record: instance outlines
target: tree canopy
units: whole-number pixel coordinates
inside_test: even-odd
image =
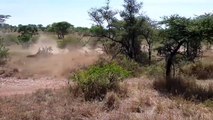
[[[12,16],[8,15],[0,15],[0,23],[4,23],[6,19],[7,19]]]
[[[69,30],[74,28],[75,27],[71,24],[67,22],[56,22],[58,23],[54,23],[50,26],[49,31],[54,32],[57,34],[58,38],[59,39],[63,39],[66,34],[68,34]]]
[[[135,61],[140,61],[141,49],[141,41],[140,37],[142,34],[140,30],[142,29],[140,29],[143,25],[144,19],[139,19],[138,15],[139,16],[141,16],[140,12],[141,6],[142,8],[142,3],[137,3],[137,1],[135,0],[124,0],[124,5],[123,3],[124,10],[120,12],[119,14],[122,19],[123,20],[117,20],[119,19],[115,16],[119,13],[117,12],[111,9],[109,5],[110,1],[108,0],[107,5],[103,7],[98,9],[96,8],[91,9],[91,10],[89,14],[91,18],[94,22],[96,27],[92,27],[92,32],[97,36],[106,38],[105,40],[114,42],[116,47],[120,46],[120,51],[132,59],[137,60]]]
[[[193,18],[188,18],[182,17],[178,15],[173,15],[168,17],[164,17],[163,21],[159,22],[165,26],[162,31],[161,35],[163,38],[163,43],[162,49],[164,52],[166,59],[166,75],[168,81],[171,77],[171,70],[175,63],[177,55],[178,55],[184,60],[190,61],[194,61],[195,58],[199,57],[201,49],[201,42],[205,40],[210,41],[212,41],[213,33],[213,29],[212,22],[213,24],[213,19],[212,15],[208,14],[204,15]],[[186,49],[182,50],[181,51],[181,47]]]
[[[18,29],[18,33],[20,34],[18,37],[19,43],[20,43],[25,46],[28,47],[29,43],[29,42],[33,42],[31,41],[33,37],[33,36],[38,34],[38,29],[36,25],[28,24],[30,25],[19,25]]]

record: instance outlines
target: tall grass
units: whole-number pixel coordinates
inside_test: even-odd
[[[185,97],[186,99],[195,100],[199,100],[204,101],[213,98],[213,84],[208,85],[210,86],[204,87],[202,86],[197,84],[195,80],[193,80],[181,77],[175,77],[177,78],[172,78],[168,81],[164,80],[166,79],[164,78],[159,79],[154,82],[154,88],[161,91],[166,91],[175,95],[179,95]],[[169,85],[171,89],[166,89],[168,85]]]
[[[165,67],[164,66],[166,65],[162,64],[154,64],[149,66],[148,66],[144,68],[143,73],[145,73],[145,75],[151,78],[157,79],[161,76],[164,76],[165,74]]]
[[[207,79],[213,79],[213,64],[211,63],[205,63],[200,62],[192,64],[191,64],[187,66],[186,66],[182,69],[181,70],[182,73],[188,76],[194,76],[198,79],[206,80]]]

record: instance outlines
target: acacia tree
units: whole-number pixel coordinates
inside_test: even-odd
[[[188,58],[185,60],[191,60],[196,58],[197,56],[194,55],[199,48],[200,50],[200,47],[196,47],[194,46],[199,46],[203,40],[207,40],[212,41],[213,34],[212,36],[213,28],[212,23],[213,21],[212,16],[208,16],[201,18],[200,17],[192,19],[178,16],[179,15],[173,15],[169,17],[165,17],[161,24],[165,25],[165,27],[162,34],[164,40],[162,50],[164,50],[166,61],[166,77],[167,89],[171,89],[171,83],[172,74],[171,76],[172,67],[175,62],[177,54],[178,55],[182,56],[182,58]],[[193,52],[188,52],[189,50],[186,50],[186,52],[181,52],[179,48],[184,47],[185,44],[189,45],[186,48]]]
[[[43,31],[45,30],[45,28],[42,24],[38,24],[37,26],[38,30]]]
[[[12,16],[8,15],[0,15],[0,24],[4,23],[6,19],[7,19]]]
[[[0,65],[4,64],[6,61],[8,57],[8,53],[9,49],[5,47],[4,43],[4,39],[0,36]],[[8,15],[0,15],[0,24],[2,24],[6,21],[5,20],[12,16]]]
[[[141,32],[143,37],[148,45],[148,53],[149,65],[151,65],[152,57],[152,52],[153,48],[152,48],[154,40],[156,39],[157,35],[157,28],[156,30],[157,26],[157,23],[153,21],[148,17],[146,16],[142,16],[142,19],[146,20],[143,22],[143,26],[141,28]]]
[[[57,32],[56,33],[58,37],[58,39],[64,39],[64,37],[67,33],[68,34],[70,28],[73,28],[73,25],[69,24],[71,23],[65,22],[59,22],[57,23],[53,23],[49,30],[49,31],[53,32]]]
[[[29,47],[28,46],[30,42],[35,42],[33,41],[32,40],[33,36],[37,35],[38,33],[38,29],[36,25],[28,24],[30,25],[19,25],[18,28],[18,32],[20,35],[18,37],[19,42],[25,47]]]
[[[10,15],[0,15],[0,29],[2,29],[6,31],[11,29],[11,25],[3,23],[7,20],[5,19],[7,19],[11,17]]]
[[[120,17],[121,15],[122,20],[118,20],[115,16],[119,13],[110,9],[109,4],[109,0],[107,0],[107,5],[104,7],[98,9],[94,9],[94,7],[89,13],[89,14],[91,18],[96,24],[96,33],[95,35],[99,37],[105,38],[106,41],[112,41],[116,47],[120,45],[120,51],[132,59],[139,61],[141,52],[141,39],[139,38],[142,34],[140,30],[140,26],[141,28],[143,23],[144,19],[138,19],[138,16],[140,16],[140,10],[142,6],[142,3],[137,3],[136,0],[124,0],[124,5],[123,3],[124,10],[120,12]]]

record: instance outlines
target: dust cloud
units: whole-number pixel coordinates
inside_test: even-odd
[[[20,46],[15,45],[11,46],[10,47],[10,53],[12,54],[9,63],[8,61],[8,66],[13,68],[18,69],[19,72],[18,72],[17,76],[22,77],[39,77],[50,76],[54,77],[67,78],[72,72],[81,68],[84,67],[88,66],[95,63],[98,59],[101,54],[103,54],[102,50],[100,48],[92,49],[88,46],[84,46],[84,47],[77,46],[72,49],[69,48],[61,49],[57,47],[57,42],[50,37],[46,35],[40,35],[39,39],[36,44],[32,45],[28,49],[24,49]],[[44,48],[46,47],[51,47],[52,49],[52,55],[39,57],[37,56],[29,58],[25,56],[32,54],[36,54],[40,48]]]

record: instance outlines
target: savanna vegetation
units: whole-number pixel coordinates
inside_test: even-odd
[[[66,87],[56,90],[41,90],[30,95],[0,98],[0,120],[13,119],[106,119],[125,119],[123,120],[135,119],[212,119],[213,115],[212,108],[213,110],[213,52],[212,48],[213,38],[213,13],[207,13],[189,18],[176,14],[169,16],[164,16],[161,21],[154,21],[142,11],[143,3],[136,0],[124,0],[123,9],[119,10],[114,10],[110,5],[110,0],[106,0],[106,5],[99,8],[91,8],[88,13],[93,23],[92,28],[82,27],[76,27],[70,23],[64,21],[51,24],[45,27],[41,24],[37,25],[32,24],[15,26],[4,24],[5,20],[11,17],[10,15],[0,15],[0,22],[2,23],[0,27],[1,34],[0,43],[0,64],[3,66],[9,62],[11,57],[8,46],[14,45],[20,45],[28,48],[38,42],[40,36],[47,36],[56,41],[57,47],[63,50],[74,51],[75,49],[88,47],[95,50],[100,48],[103,52],[93,64],[78,66],[78,69],[71,69],[66,68],[66,75],[67,83]],[[79,59],[89,59],[89,55],[94,54],[84,50],[84,57]],[[17,111],[10,115],[10,110],[3,111],[6,107],[10,107],[12,112]],[[53,50],[48,48],[48,52]],[[72,62],[74,58],[69,61]]]

